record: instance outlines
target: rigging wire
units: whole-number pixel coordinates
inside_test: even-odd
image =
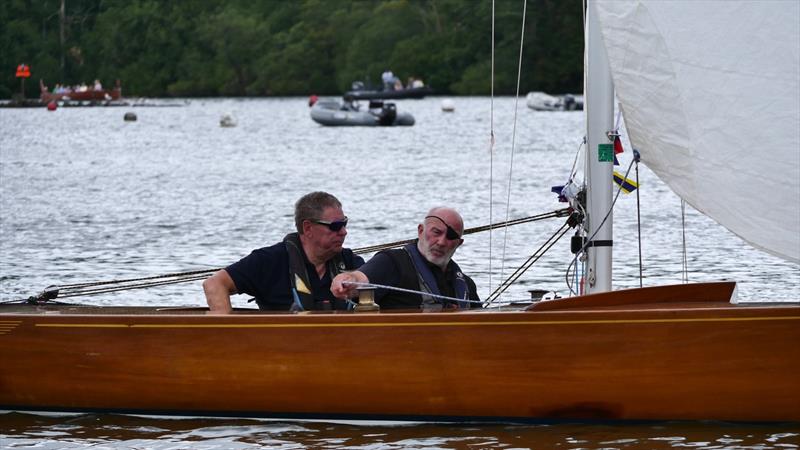
[[[639,261],[639,276],[640,288],[643,288],[643,273],[642,250],[641,216],[640,196],[640,192],[641,187],[639,177],[638,151],[634,149],[634,153],[636,164],[635,168],[637,188],[636,190],[637,218],[638,251]]]
[[[467,235],[485,231],[490,231],[496,228],[500,228],[541,220],[550,218],[563,217],[569,214],[569,208],[562,209],[527,217],[486,225],[465,229],[462,235]],[[382,250],[399,247],[417,240],[414,238],[370,246],[352,249],[355,254],[360,254],[376,252]]]
[[[50,301],[57,297],[61,298],[100,294],[125,290],[139,289],[157,286],[197,281],[201,281],[222,268],[214,268],[186,272],[170,273],[153,276],[80,283],[48,286],[41,294],[25,299],[13,300],[0,303],[15,303],[29,301]],[[552,218],[569,216],[569,208],[561,209],[526,217],[511,220],[504,222],[475,227],[464,230],[464,235],[477,233],[489,230]],[[354,253],[359,254],[370,253],[385,249],[398,247],[415,241],[415,239],[408,239],[389,243],[353,249]]]
[[[585,135],[581,140],[576,152],[567,182],[565,183],[565,187],[574,184],[574,180],[577,174],[578,169],[577,168],[582,152],[587,143],[587,139]],[[581,217],[586,217],[587,213],[581,201],[573,201],[571,205]],[[575,283],[576,285],[579,281],[581,272],[581,266],[577,265],[574,273]],[[569,278],[569,266],[566,273],[566,277]],[[567,280],[567,285],[570,285],[569,280]]]
[[[214,269],[208,269],[185,272],[172,273],[146,277],[124,279],[95,282],[89,282],[73,284],[69,284],[54,286],[60,289],[72,289],[105,285],[127,283],[150,280],[167,278],[178,277],[191,276],[211,273],[219,270],[219,268]]]
[[[576,263],[578,258],[588,247],[592,243],[594,238],[601,229],[613,211],[615,205],[622,191],[622,184],[620,184],[608,211],[592,235],[586,239],[583,245],[575,254],[575,256],[571,261],[566,270],[565,279],[571,295],[579,293],[573,290],[573,286],[570,282],[570,278],[569,274],[572,266],[576,264],[576,271],[577,267]],[[629,165],[625,173],[624,178],[627,178],[633,165],[636,161],[634,158]]]
[[[685,217],[686,203],[684,199],[681,199],[681,213],[682,247],[682,281],[684,284],[688,283],[688,263],[687,256],[686,233],[686,226]]]
[[[190,277],[186,277],[175,280],[156,280],[144,283],[91,289],[75,290],[68,290],[63,293],[59,292],[58,297],[62,298],[89,295],[95,295],[99,294],[125,290],[129,290],[147,288],[157,286],[172,284],[176,284],[185,282],[198,281],[208,278],[207,274],[203,275],[198,275]]]
[[[581,141],[576,152],[575,159],[574,159],[572,167],[570,171],[570,175],[567,184],[573,180],[576,174],[577,170],[577,163],[581,153],[581,151],[586,143],[586,138],[584,137]]]
[[[552,235],[519,267],[504,281],[490,295],[484,303],[485,307],[492,303],[513,284],[536,262],[556,243],[569,231],[569,222],[567,221]]]
[[[489,150],[490,164],[489,187],[489,223],[493,222],[493,171],[495,136],[494,131],[494,83],[495,61],[495,0],[492,0],[492,22],[491,45],[491,61],[490,84],[490,135]],[[488,241],[489,247],[489,287],[492,288],[492,265],[493,259],[492,255],[493,239],[492,241],[493,233],[490,228]]]
[[[510,213],[510,205],[512,184],[513,166],[513,162],[515,150],[518,109],[522,62],[524,43],[524,38],[527,4],[527,0],[523,0],[522,26],[521,27],[520,44],[518,62],[518,71],[516,85],[516,91],[514,107],[514,113],[512,129],[511,146],[511,150],[509,163],[508,186],[507,190],[506,211],[506,222]],[[508,233],[506,228],[504,230],[500,273],[502,278],[504,273],[505,263],[505,256],[507,244],[507,237]]]

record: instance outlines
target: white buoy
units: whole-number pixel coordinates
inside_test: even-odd
[[[220,126],[223,127],[235,127],[236,123],[234,119],[230,113],[225,113],[220,120]]]
[[[450,99],[443,99],[441,103],[441,107],[442,111],[447,112],[454,112],[455,107],[454,102]]]

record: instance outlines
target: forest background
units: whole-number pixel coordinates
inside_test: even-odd
[[[488,95],[491,91],[492,37],[492,0],[1,0],[0,5],[0,99],[20,92],[20,80],[14,76],[17,65],[24,63],[31,67],[31,78],[25,84],[25,97],[39,97],[39,79],[51,88],[56,83],[73,85],[98,79],[107,87],[121,79],[124,96],[173,97],[336,95],[348,90],[354,80],[377,84],[383,71],[390,68],[404,83],[410,76],[421,78],[441,95]],[[527,0],[522,59],[520,94],[538,90],[554,94],[582,91],[583,52],[582,5],[580,0]],[[524,0],[495,0],[495,63],[494,94],[509,95],[516,93]]]

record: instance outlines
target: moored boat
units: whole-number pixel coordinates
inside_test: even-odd
[[[46,104],[54,101],[57,102],[63,101],[68,102],[101,102],[116,101],[121,99],[121,85],[118,79],[113,89],[97,89],[89,88],[81,91],[59,92],[60,93],[51,92],[40,80],[40,99],[42,103]]]
[[[317,101],[311,106],[310,112],[311,118],[316,122],[328,126],[410,126],[415,124],[414,118],[410,113],[397,111],[395,103],[376,101],[370,101],[367,107],[363,108],[355,102],[350,101],[340,102],[333,100],[322,99]]]
[[[435,91],[429,86],[423,86],[419,87],[412,87],[390,90],[354,89],[346,92],[343,96],[358,100],[394,99],[421,99],[428,95],[433,95]]]
[[[583,110],[584,104],[584,99],[582,95],[578,95],[568,94],[556,96],[547,94],[543,92],[534,91],[527,94],[526,99],[526,103],[529,108],[539,111],[568,111]]]

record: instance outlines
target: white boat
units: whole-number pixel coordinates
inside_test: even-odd
[[[309,111],[313,121],[328,126],[410,126],[414,124],[414,118],[410,113],[397,111],[395,103],[371,100],[366,108],[362,108],[357,102],[343,102],[327,99],[322,99],[315,102]]]
[[[526,99],[526,103],[529,108],[539,111],[566,111],[583,110],[584,106],[584,95],[568,94],[556,96],[547,94],[539,91],[534,91],[527,94]]]

